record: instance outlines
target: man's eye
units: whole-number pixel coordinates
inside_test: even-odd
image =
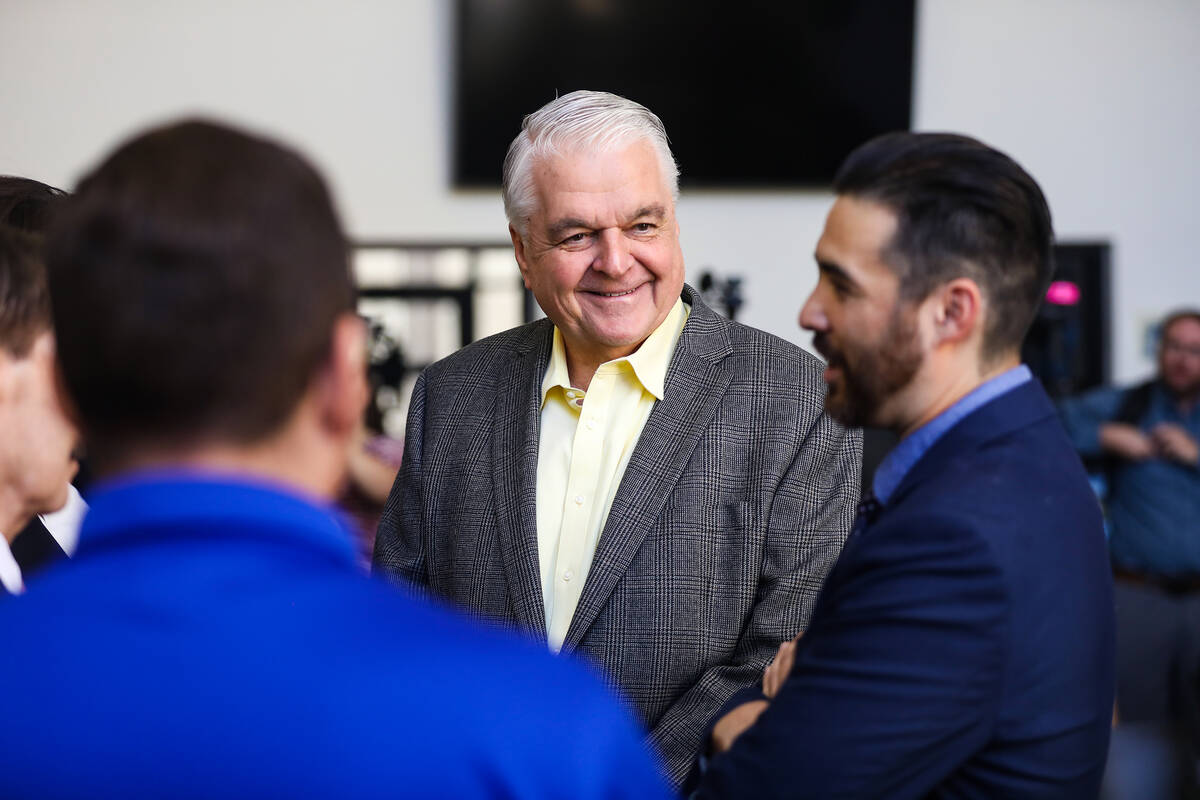
[[[563,245],[574,245],[583,243],[587,238],[589,234],[581,232],[582,233],[577,233],[567,237],[559,243]]]
[[[851,294],[851,287],[844,282],[830,279],[829,284],[836,296],[840,298],[843,298]]]
[[[649,233],[654,231],[657,226],[652,223],[644,222],[635,224],[632,228],[633,231],[637,233]]]

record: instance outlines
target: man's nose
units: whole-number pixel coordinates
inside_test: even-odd
[[[622,275],[632,266],[632,258],[626,238],[620,230],[613,228],[609,228],[600,232],[598,239],[598,247],[595,259],[591,267],[597,271],[615,277]]]
[[[827,329],[828,323],[823,307],[818,298],[818,291],[814,290],[807,299],[801,309],[798,320],[800,326],[804,329],[819,332]]]

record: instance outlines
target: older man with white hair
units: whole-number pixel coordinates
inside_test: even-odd
[[[822,414],[822,366],[797,346],[716,315],[685,282],[676,211],[678,172],[660,119],[636,102],[607,93],[579,91],[560,97],[525,119],[504,163],[504,201],[517,262],[526,283],[549,318],[480,341],[425,370],[413,391],[404,461],[380,525],[375,566],[480,615],[524,629],[558,652],[580,654],[596,663],[634,705],[675,783],[685,779],[709,719],[737,690],[755,682],[778,644],[803,630],[820,586],[848,534],[859,493],[860,438]]]

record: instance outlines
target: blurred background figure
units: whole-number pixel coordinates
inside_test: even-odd
[[[1109,524],[1118,630],[1118,729],[1115,735],[1111,772],[1125,786],[1134,786],[1138,775],[1160,786],[1180,781],[1196,791],[1196,763],[1200,743],[1200,563],[1200,310],[1188,309],[1170,313],[1161,325],[1155,378],[1135,386],[1102,388],[1060,403],[1063,422],[1103,492]],[[1113,797],[1159,797],[1140,783]],[[1177,763],[1181,768],[1166,774],[1161,765]]]
[[[66,419],[55,385],[54,345],[40,238],[66,194],[60,190],[28,178],[0,175],[0,323],[4,392],[0,393],[0,448],[3,452],[4,508],[0,525],[0,584],[7,593],[21,593],[26,579],[39,568],[73,551],[86,505],[70,481],[78,466],[70,454],[75,441],[74,429]]]
[[[380,386],[398,385],[406,370],[403,354],[398,344],[378,322],[369,321],[368,374],[370,393],[362,424],[349,445],[347,478],[337,502],[350,516],[358,538],[360,561],[365,571],[369,569],[379,520],[400,466],[403,452],[403,439],[390,436],[385,432],[382,410],[378,402]]]

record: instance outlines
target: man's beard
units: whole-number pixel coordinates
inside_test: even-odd
[[[1200,395],[1200,381],[1193,376],[1185,373],[1181,376],[1169,374],[1167,370],[1160,368],[1160,374],[1171,396],[1178,401],[1191,401]]]
[[[882,404],[910,383],[923,361],[917,334],[915,313],[904,314],[898,305],[886,329],[875,346],[850,344],[841,349],[831,346],[825,334],[816,334],[814,345],[827,359],[830,365],[840,368],[840,377],[828,386],[824,409],[829,415],[847,427],[859,427],[877,424],[876,416]]]

